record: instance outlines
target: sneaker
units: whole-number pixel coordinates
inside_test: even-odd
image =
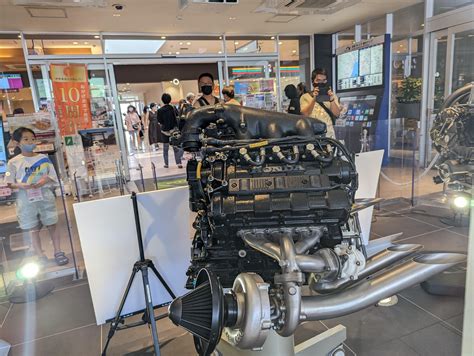
[[[180,164],[179,163],[178,168],[182,169],[183,167],[184,166]]]
[[[164,165],[164,168],[169,168],[169,166],[168,165]]]

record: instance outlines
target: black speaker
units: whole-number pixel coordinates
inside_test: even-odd
[[[237,317],[237,303],[235,295],[231,293],[224,294],[223,289],[217,277],[211,272],[203,268],[198,275],[195,284],[195,289],[181,297],[176,298],[169,307],[169,317],[173,323],[184,328],[194,335],[195,348],[200,356],[208,356],[213,352],[219,341],[224,327],[236,325]]]

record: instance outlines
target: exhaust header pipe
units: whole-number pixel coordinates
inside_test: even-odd
[[[379,301],[427,279],[457,264],[466,260],[466,255],[457,253],[431,253],[418,256],[411,260],[403,263],[373,278],[357,284],[345,291],[327,296],[302,296],[301,321],[310,320],[323,320],[343,316],[360,310],[375,304]]]

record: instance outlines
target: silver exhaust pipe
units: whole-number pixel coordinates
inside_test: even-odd
[[[407,261],[373,278],[357,284],[344,291],[325,296],[306,296],[302,297],[301,315],[301,321],[312,320],[323,320],[343,316],[360,310],[375,304],[382,299],[389,297],[405,289],[421,282],[453,266],[466,260],[466,255],[457,253],[430,253],[415,257],[414,259]]]
[[[390,266],[395,263],[404,259],[422,249],[424,245],[414,244],[400,244],[391,246],[367,260],[366,267],[358,274],[358,280],[345,279],[341,279],[331,282],[323,282],[315,283],[315,279],[311,279],[310,284],[311,289],[319,293],[328,293],[333,292],[339,289],[346,288],[350,285],[355,284],[365,278]]]

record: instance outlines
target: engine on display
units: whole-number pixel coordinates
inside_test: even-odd
[[[357,311],[446,269],[464,258],[456,254],[437,253],[420,256],[372,278],[374,274],[416,253],[423,246],[410,244],[396,245],[368,252],[363,247],[357,214],[354,206],[358,177],[353,157],[339,141],[325,137],[326,125],[320,121],[306,117],[228,105],[217,105],[197,109],[189,115],[182,132],[173,134],[172,142],[193,155],[187,166],[190,208],[196,214],[187,287],[193,290],[170,305],[169,316],[174,323],[185,328],[194,335],[196,348],[200,355],[210,355],[223,334],[227,342],[240,349],[257,349],[263,346],[271,329],[283,336],[291,336],[302,321],[332,318]]]
[[[474,172],[474,105],[468,101],[474,86],[471,83],[452,94],[446,101],[442,109],[437,115],[434,121],[430,134],[436,149],[439,153],[440,157],[436,163],[438,169],[439,175],[434,178],[435,183],[444,183],[450,191],[456,193],[463,192],[469,197],[472,185],[472,176]]]

